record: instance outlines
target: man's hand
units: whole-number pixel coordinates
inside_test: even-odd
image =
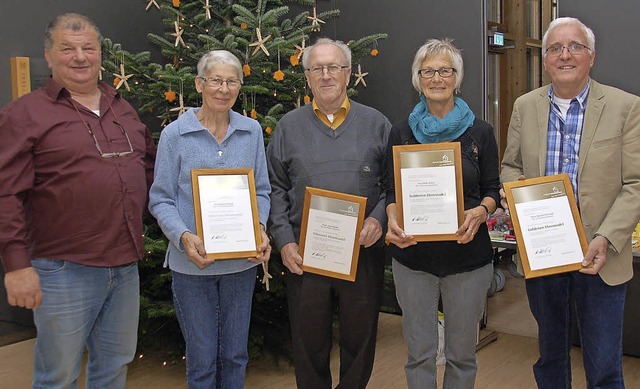
[[[586,267],[593,263],[593,266],[582,269],[579,272],[592,275],[598,274],[599,270],[606,264],[606,257],[609,241],[603,236],[597,236],[589,243],[587,252],[581,264]]]
[[[369,247],[379,240],[382,235],[382,231],[381,226],[377,219],[371,217],[367,217],[364,221],[362,229],[360,233],[359,244],[367,248]]]
[[[40,307],[42,300],[42,293],[39,282],[39,277],[35,269],[31,267],[11,271],[5,274],[5,286],[7,293],[8,303],[13,306],[23,307],[29,309],[34,309]]]
[[[180,239],[189,260],[195,264],[199,269],[203,269],[215,262],[215,259],[210,259],[206,257],[206,252],[202,240],[196,235],[186,230],[182,235]]]
[[[298,253],[299,248],[298,243],[292,242],[285,245],[281,250],[281,257],[284,264],[291,272],[295,274],[302,275],[303,271],[300,266],[301,266],[303,262],[302,257]]]
[[[257,257],[248,258],[248,260],[255,263],[259,263],[264,262],[269,260],[271,251],[270,241],[265,231],[263,226],[261,224],[261,243],[257,250],[258,254]]]
[[[500,205],[501,205],[503,209],[507,210],[508,208],[508,203],[506,198],[506,194],[503,188],[500,188],[499,193],[501,199],[500,200]],[[518,177],[518,181],[524,180],[527,178],[523,175],[522,175]]]

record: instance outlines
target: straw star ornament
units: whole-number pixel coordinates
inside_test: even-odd
[[[174,108],[170,109],[171,112],[178,112],[178,116],[180,116],[186,112],[187,110],[191,108],[192,107],[185,107],[184,105],[183,96],[180,92],[179,94],[179,106]]]
[[[296,50],[298,51],[298,52],[297,56],[299,60],[301,56],[306,49],[305,40],[304,35],[302,38],[301,44],[300,46],[296,45],[294,45]]]
[[[312,24],[311,27],[312,25],[311,31],[316,32],[320,31],[320,23],[325,24],[325,21],[322,20],[317,17],[317,13],[315,5],[313,7],[313,16],[306,16],[307,19],[311,20]]]
[[[161,9],[156,1],[157,0],[150,0],[147,5],[145,9],[146,10],[148,10],[153,4],[157,9]]]
[[[209,0],[205,0],[205,4],[203,7],[205,10],[205,16],[206,20],[210,20],[211,18],[211,5],[209,4]]]
[[[266,285],[265,286],[265,289],[269,292],[270,288],[269,280],[273,278],[271,274],[269,274],[268,269],[268,261],[264,262],[262,262],[262,265],[264,274],[262,280],[262,284]]]
[[[267,40],[271,38],[271,35],[266,36],[263,40],[261,33],[260,28],[256,28],[257,41],[250,44],[248,45],[251,47],[256,47],[252,54],[252,56],[256,54],[260,48],[267,56],[271,56],[270,55],[267,49],[264,45],[264,44]]]
[[[128,92],[129,90],[130,92],[130,88],[128,84],[128,79],[132,77],[134,75],[132,74],[126,75],[123,63],[120,63],[120,74],[116,73],[113,73],[113,76],[118,78],[120,80],[119,81],[115,87],[117,91],[123,84]]]
[[[356,86],[360,83],[362,83],[365,88],[367,86],[365,81],[364,78],[364,77],[368,75],[368,72],[362,73],[360,64],[358,64],[358,71],[353,75],[357,77],[356,78],[354,85],[355,86]]]
[[[184,31],[184,29],[180,28],[177,21],[174,21],[174,23],[175,33],[173,33],[169,34],[176,37],[176,39],[174,45],[176,47],[177,47],[179,43],[186,47],[186,45],[182,37],[182,35]]]

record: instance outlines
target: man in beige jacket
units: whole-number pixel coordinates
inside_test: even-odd
[[[579,271],[530,279],[525,282],[530,306],[539,327],[539,343],[540,357],[534,366],[534,374],[539,388],[571,388],[570,360],[572,301],[574,297],[581,338],[588,387],[623,388],[622,361],[622,331],[626,283],[632,276],[631,234],[640,217],[640,170],[637,160],[640,156],[640,98],[618,89],[600,84],[590,78],[589,73],[595,58],[595,38],[593,32],[580,21],[571,17],[553,20],[543,38],[544,68],[551,78],[552,84],[527,93],[516,100],[510,122],[507,147],[503,156],[501,178],[502,182],[561,173],[569,173],[589,245],[583,261],[583,266],[594,265]]]

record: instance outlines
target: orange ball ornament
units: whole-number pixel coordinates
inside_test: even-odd
[[[121,78],[115,77],[113,81],[113,86],[116,87],[117,87],[117,86],[120,82],[121,80],[119,79]]]
[[[254,109],[253,108],[250,112],[250,117],[253,119],[257,119],[257,111]]]
[[[373,48],[375,49],[372,49],[370,53],[372,57],[374,57],[378,56],[379,52],[377,48]]]
[[[248,27],[247,23],[243,22],[240,24],[240,28],[243,30],[246,30]]]
[[[303,100],[305,104],[309,104],[311,101],[311,100],[310,96],[306,95],[305,95],[303,99]]]
[[[265,130],[266,133],[270,135],[272,132],[272,131],[271,127],[266,127]]]
[[[172,0],[172,4],[175,8],[179,8],[180,6],[180,0]]]
[[[251,68],[249,64],[244,64],[242,68],[243,69],[243,73],[245,77],[249,76],[251,72]]]

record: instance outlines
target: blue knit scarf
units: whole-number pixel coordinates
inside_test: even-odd
[[[416,139],[422,144],[437,143],[456,139],[460,136],[473,124],[475,117],[467,104],[460,98],[454,97],[454,108],[441,119],[429,113],[426,98],[422,95],[419,102],[410,114],[408,119],[409,125]]]

